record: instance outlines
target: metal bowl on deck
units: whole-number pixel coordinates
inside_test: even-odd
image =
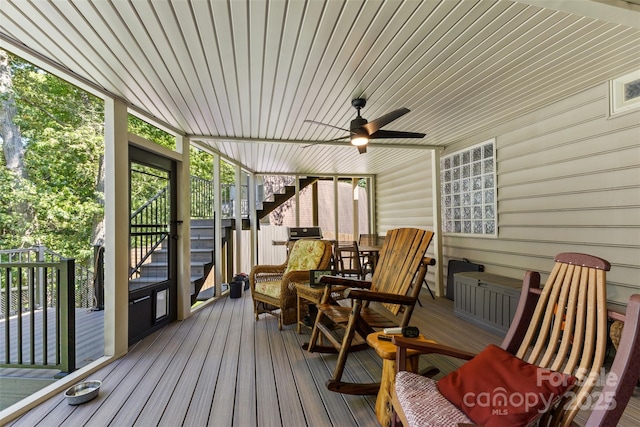
[[[98,380],[88,381],[82,382],[73,386],[66,390],[65,395],[68,405],[78,405],[89,401],[93,399],[98,396],[100,387],[102,382]]]

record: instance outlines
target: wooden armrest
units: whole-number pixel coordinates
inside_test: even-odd
[[[349,288],[344,292],[345,298],[349,298],[363,300],[394,304],[407,305],[415,304],[416,300],[409,296],[372,291],[367,289]]]
[[[362,280],[355,278],[351,278],[335,276],[321,276],[319,282],[326,285],[338,286],[342,286],[352,288],[360,288],[369,289],[372,284],[370,281]]]
[[[477,354],[446,346],[440,344],[421,341],[415,339],[402,337],[403,336],[393,336],[392,342],[397,346],[401,348],[406,348],[416,350],[424,354],[439,354],[466,360],[472,359]]]
[[[283,282],[287,282],[308,283],[310,280],[310,275],[309,271],[288,271],[283,277]]]
[[[432,266],[436,264],[436,259],[428,257],[423,257],[422,263],[428,265]]]
[[[251,272],[251,275],[261,274],[265,274],[265,273],[269,274],[278,273],[283,273],[286,268],[286,265],[256,265],[258,266],[254,266]]]

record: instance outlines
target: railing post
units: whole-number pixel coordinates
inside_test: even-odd
[[[38,274],[37,283],[40,285],[34,290],[36,294],[33,300],[40,307],[45,307],[47,303],[46,298],[46,287],[44,271],[42,268],[37,268]],[[46,247],[40,243],[36,243],[34,247],[36,254],[36,262],[44,262],[45,260]],[[34,309],[37,307],[31,307]]]
[[[59,305],[60,327],[60,341],[61,345],[60,352],[61,358],[60,363],[62,371],[60,375],[71,373],[76,370],[75,303],[75,259],[66,259],[61,262],[58,279],[59,283]]]

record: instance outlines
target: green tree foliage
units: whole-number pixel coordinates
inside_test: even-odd
[[[99,159],[103,152],[103,104],[101,100],[15,56],[10,55],[10,68],[17,111],[14,122],[20,129],[25,150],[26,182],[18,186],[8,178],[6,167],[0,173],[0,185],[3,208],[0,212],[0,229],[2,233],[2,248],[26,247],[41,243],[59,253],[82,261],[88,259],[92,251],[88,243],[94,217],[102,214],[102,208],[96,201],[96,181]],[[19,206],[28,206],[30,220],[21,222],[16,214]]]
[[[128,122],[128,131],[160,145],[171,149],[175,149],[175,138],[170,134],[144,121],[137,117],[130,115]],[[198,177],[207,180],[213,180],[213,175],[212,156],[207,153],[192,146],[190,149],[190,175]],[[222,162],[221,167],[221,183],[226,184],[233,184],[235,179],[235,172],[233,167],[226,162]]]
[[[92,255],[92,231],[103,218],[102,194],[98,174],[104,152],[104,104],[102,100],[63,80],[40,69],[16,56],[9,54],[9,67],[17,113],[12,122],[20,128],[24,148],[25,178],[16,177],[6,166],[4,158],[0,159],[0,249],[27,247],[40,243],[65,256],[75,258],[80,263],[86,262]],[[174,136],[134,116],[129,115],[128,131],[171,149],[176,149]],[[212,155],[191,147],[191,174],[210,181],[213,173]],[[234,167],[222,161],[222,183],[234,183]]]

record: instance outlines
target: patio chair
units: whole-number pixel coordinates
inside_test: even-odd
[[[336,241],[334,244],[335,270],[336,274],[344,277],[351,276],[358,278],[364,279],[363,271],[361,261],[358,245],[355,241],[346,242]]]
[[[537,425],[569,426],[585,402],[589,405],[594,386],[606,383],[604,391],[610,392],[610,381],[601,376],[607,345],[606,271],[610,271],[610,264],[605,260],[585,254],[561,253],[555,257],[555,265],[544,287],[540,290],[540,275],[535,272],[526,272],[518,306],[511,326],[500,347],[490,346],[477,355],[437,344],[423,344],[407,338],[393,338],[398,347],[396,383],[391,395],[393,408],[405,427],[424,426],[483,424],[515,426],[533,423]],[[616,357],[612,371],[618,374],[615,386],[625,386],[625,391],[615,396],[615,401],[606,400],[603,406],[626,404],[639,375],[640,359],[637,354],[640,349],[638,317],[640,296],[633,296],[627,311],[629,325],[625,325],[623,350]],[[423,354],[440,354],[467,360],[460,368],[437,381],[404,371],[407,349],[419,350]],[[616,425],[607,415],[592,413],[601,419],[593,425]],[[530,396],[537,398],[525,402],[517,399]],[[485,404],[479,399],[482,392]],[[608,400],[611,395],[602,394]]]
[[[257,265],[252,269],[249,277],[252,297],[254,302],[254,310],[257,322],[261,313],[267,313],[278,317],[278,329],[281,330],[283,325],[295,324],[297,320],[295,283],[309,283],[310,276],[309,271],[328,269],[330,265],[332,251],[330,242],[325,240],[311,239],[302,239],[295,242],[288,253],[287,260],[282,265]]]
[[[380,383],[362,384],[343,382],[342,375],[349,352],[369,348],[365,340],[367,335],[379,328],[408,326],[428,265],[434,265],[432,258],[426,258],[425,254],[433,236],[433,232],[412,228],[403,228],[388,231],[380,253],[378,264],[371,281],[360,280],[331,276],[322,277],[320,282],[326,285],[325,293],[318,307],[318,312],[309,342],[303,346],[312,352],[339,353],[333,376],[327,383],[328,390],[349,394],[377,394]],[[344,306],[339,303],[332,303],[330,298],[333,286],[348,286],[344,296],[351,300],[351,306]],[[324,337],[331,345],[321,345]]]
[[[376,262],[378,255],[377,251],[372,252],[368,252],[361,248],[371,247],[375,247],[379,246],[379,242],[380,238],[377,234],[360,234],[358,244],[360,248],[361,261],[363,273],[365,279],[367,274],[373,274],[375,267]]]

